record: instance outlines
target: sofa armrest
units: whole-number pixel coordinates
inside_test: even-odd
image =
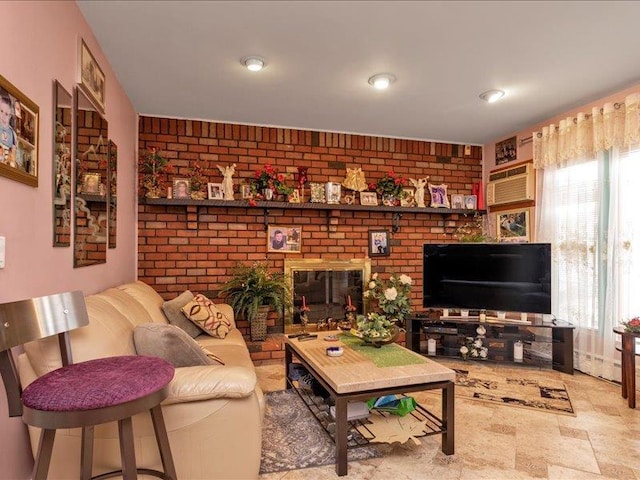
[[[254,371],[244,367],[234,366],[214,365],[210,366],[197,366],[176,368],[174,377],[168,386],[169,396],[163,401],[163,405],[196,401],[217,398],[242,398],[251,395],[256,388],[257,378]]]

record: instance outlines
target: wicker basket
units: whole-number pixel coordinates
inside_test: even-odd
[[[263,306],[259,308],[258,312],[252,319],[250,323],[250,336],[252,341],[264,341],[267,336],[267,319],[270,308],[269,306]]]

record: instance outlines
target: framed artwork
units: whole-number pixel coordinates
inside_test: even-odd
[[[401,206],[406,207],[412,207],[416,206],[415,195],[415,190],[411,188],[404,188],[403,191],[403,195],[402,195],[400,200],[401,204]]]
[[[244,199],[248,199],[252,198],[251,187],[249,184],[241,184],[240,186],[240,190],[241,198]]]
[[[81,39],[79,49],[79,84],[83,90],[90,98],[101,113],[105,114],[105,75],[87,46],[83,39]]]
[[[88,173],[83,176],[82,191],[83,194],[92,195],[101,195],[100,186],[101,175],[98,173]]]
[[[326,203],[325,188],[325,184],[321,183],[310,183],[310,203]]]
[[[451,197],[451,208],[456,209],[464,209],[465,207],[465,201],[464,203],[465,196],[460,194],[452,194]]]
[[[495,148],[495,160],[496,166],[511,161],[516,160],[517,156],[517,137],[515,136],[508,139],[496,143]]]
[[[267,252],[292,253],[301,253],[302,233],[302,227],[298,226],[281,226],[269,225],[267,233]]]
[[[390,255],[390,251],[389,232],[386,230],[370,230],[368,234],[368,248],[370,257],[377,257],[388,256]]]
[[[500,242],[529,242],[531,234],[531,225],[530,208],[524,208],[520,209],[500,212],[496,213],[497,237]]]
[[[467,209],[473,209],[473,210],[477,209],[477,195],[465,195],[464,198],[464,208]]]
[[[173,199],[190,199],[190,180],[183,178],[177,178],[173,180]]]
[[[0,74],[0,175],[26,184],[34,187],[38,187],[38,145],[39,107]]]
[[[222,183],[207,183],[208,191],[208,199],[213,200],[224,200],[224,194],[223,190]]]
[[[434,208],[449,208],[450,205],[447,194],[447,185],[443,184],[437,185],[429,184],[428,186],[431,198],[430,206]]]
[[[360,192],[360,204],[366,206],[376,206],[378,205],[378,201],[376,192]]]
[[[339,204],[341,197],[341,184],[333,182],[326,182],[326,203],[331,204]]]

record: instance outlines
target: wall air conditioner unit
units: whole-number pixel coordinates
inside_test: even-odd
[[[487,186],[487,205],[490,206],[508,204],[526,201],[535,200],[535,174],[532,163],[528,163],[507,169],[501,170],[490,174]]]

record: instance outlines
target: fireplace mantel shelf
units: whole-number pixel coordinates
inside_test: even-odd
[[[140,201],[148,205],[179,206],[214,207],[255,209],[262,209],[265,219],[265,230],[269,225],[269,210],[274,209],[316,210],[325,211],[328,219],[334,216],[331,212],[340,211],[388,212],[393,214],[393,223],[392,227],[395,232],[399,229],[399,222],[402,214],[407,213],[430,215],[439,215],[445,218],[451,215],[465,215],[486,214],[486,210],[456,209],[446,208],[387,206],[382,205],[376,206],[344,204],[310,203],[295,203],[272,201],[257,201],[254,205],[250,205],[248,201],[242,200],[206,200],[154,198],[146,198]]]

